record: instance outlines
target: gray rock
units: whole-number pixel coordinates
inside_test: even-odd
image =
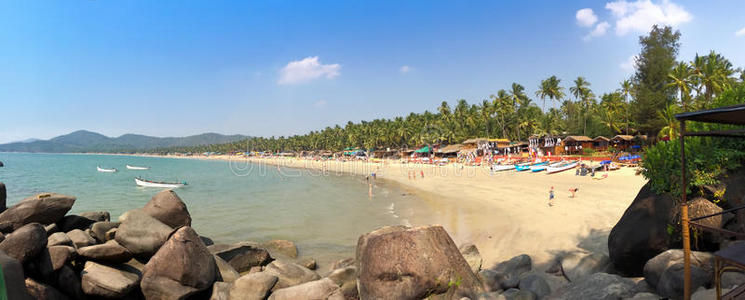
[[[341,294],[340,287],[331,280],[327,278],[309,282],[299,285],[291,287],[279,289],[275,291],[270,295],[269,300],[304,300],[327,299],[336,299],[341,300],[345,297]]]
[[[110,240],[111,239],[107,239],[106,234],[109,230],[116,228],[121,224],[119,222],[99,221],[101,222],[96,222],[91,225],[91,236],[95,238],[100,243]]]
[[[355,265],[356,263],[355,258],[347,258],[336,261],[332,264],[330,268],[331,271],[342,268]]]
[[[92,220],[95,222],[109,222],[110,220],[110,213],[107,211],[95,211],[91,212],[83,212],[78,215],[80,216]]]
[[[213,256],[207,249],[195,231],[190,226],[184,226],[175,231],[166,242],[150,259],[145,266],[141,283],[141,289],[146,299],[181,299],[210,288],[217,277],[218,271]],[[128,221],[124,221],[120,230],[126,225]]]
[[[327,277],[333,281],[341,287],[341,292],[343,296],[347,299],[358,299],[357,282],[356,280],[357,276],[357,270],[355,266],[350,266],[344,268],[338,269],[331,272]]]
[[[496,271],[489,269],[482,269],[477,275],[485,291],[488,292],[502,291],[501,285],[499,281],[500,277]]]
[[[113,239],[102,244],[89,246],[77,249],[78,255],[89,260],[105,263],[122,263],[128,261],[132,258],[132,253],[126,248],[120,245]]]
[[[229,293],[231,285],[230,283],[229,283],[217,281],[213,284],[212,293],[209,299],[210,300],[231,300],[229,296]]]
[[[142,211],[163,223],[173,228],[177,228],[183,226],[191,226],[191,218],[186,206],[174,191],[170,190],[164,190],[153,196],[149,202],[142,208]]]
[[[460,246],[459,249],[460,252],[469,265],[471,269],[474,273],[478,273],[480,271],[482,263],[482,258],[477,248],[473,243],[467,243]]]
[[[30,296],[26,293],[26,285],[24,281],[24,274],[23,267],[18,260],[5,254],[4,252],[0,251],[0,269],[2,270],[5,288],[7,295],[7,299],[12,299],[31,300]]]
[[[716,289],[712,288],[713,289],[708,289],[700,288],[694,292],[691,296],[691,300],[706,300],[717,299],[716,296]],[[722,296],[731,290],[727,289],[723,288],[722,291]]]
[[[536,274],[530,274],[525,276],[520,279],[519,288],[522,291],[529,291],[536,295],[539,299],[551,293],[551,289],[549,285],[546,280],[542,277]]]
[[[86,299],[83,290],[82,292],[81,280],[71,266],[65,265],[57,271],[56,285],[60,291],[74,299]]]
[[[271,258],[268,251],[257,247],[250,243],[238,243],[234,244],[218,244],[207,246],[210,252],[218,256],[230,264],[234,269],[240,273],[247,271],[252,267],[265,265],[271,261]]]
[[[9,256],[18,260],[23,264],[36,256],[45,248],[47,241],[46,232],[43,226],[37,223],[31,223],[24,226],[7,235],[5,239],[0,244],[0,251],[4,252]],[[11,211],[9,208],[6,212]]]
[[[721,281],[721,288],[733,288],[745,284],[745,273],[740,272],[736,271],[729,271],[722,274]]]
[[[356,255],[357,267],[359,276],[358,283],[359,296],[363,299],[374,298],[421,298],[431,295],[450,293],[451,297],[467,297],[472,298],[483,292],[481,284],[446,231],[440,226],[425,226],[413,228],[401,226],[390,226],[381,228],[361,236],[358,241]]]
[[[77,248],[81,248],[93,245],[95,245],[96,241],[90,235],[83,231],[79,229],[75,229],[67,232],[67,236],[69,237],[73,244]]]
[[[76,199],[75,197],[58,194],[38,194],[38,195],[26,198],[15,205],[0,213],[0,224],[16,230],[27,224],[32,223],[48,224],[55,223],[61,219],[70,210]]]
[[[632,290],[635,284],[632,280],[615,275],[604,273],[594,273],[583,278],[581,281],[573,282],[549,295],[546,299],[594,299],[601,300],[620,299],[633,296]]]
[[[661,297],[655,294],[647,292],[641,292],[643,293],[638,293],[633,296],[634,297],[628,298],[624,298],[624,300],[657,300],[661,299]]]
[[[138,270],[122,265],[119,269],[90,261],[86,262],[81,274],[82,278],[81,281],[82,289],[85,294],[91,296],[111,298],[120,298],[125,296],[138,286],[140,282],[141,276]]]
[[[666,268],[660,278],[656,289],[658,294],[663,297],[677,299],[683,299],[684,281],[684,263],[677,263]],[[704,286],[708,286],[711,284],[713,273],[705,270],[693,264],[691,266],[691,290],[695,290],[700,287]]]
[[[658,287],[660,279],[667,269],[676,264],[682,264],[684,259],[682,250],[678,249],[671,249],[660,254],[651,259],[645,264],[643,273],[646,282],[659,293],[659,289]],[[713,275],[713,255],[705,252],[691,251],[691,264],[698,267],[702,270],[709,272]]]
[[[74,248],[69,246],[53,246],[48,248],[43,249],[37,259],[38,273],[44,278],[51,278],[54,272],[59,270],[69,262],[76,257],[76,252]]]
[[[533,293],[529,291],[522,290],[514,288],[510,288],[502,293],[501,296],[506,300],[533,300],[537,299],[537,296]]]
[[[561,263],[563,274],[571,281],[576,281],[583,277],[593,273],[602,272],[606,271],[610,263],[610,259],[606,254],[598,253],[572,252],[561,259]]]
[[[496,276],[501,288],[505,290],[518,287],[519,283],[519,279],[522,274],[529,272],[532,268],[532,261],[531,257],[525,254],[523,254],[512,258],[507,261],[499,263],[493,270],[497,273]]]
[[[316,270],[317,268],[317,263],[315,259],[308,257],[309,258],[304,258],[299,260],[298,263],[307,268],[311,270]]]
[[[233,300],[243,299],[247,300],[252,299],[266,299],[266,296],[278,281],[277,277],[263,272],[259,272],[242,276],[233,282],[229,290],[230,299]]]
[[[57,232],[48,236],[47,241],[47,246],[57,246],[61,245],[68,246],[73,246],[73,242],[72,241],[65,233],[61,232]]]
[[[274,290],[288,287],[298,285],[303,283],[320,279],[320,276],[313,271],[299,265],[283,259],[279,259],[274,261],[266,266],[263,272],[277,277],[278,281],[274,287]]]
[[[235,281],[241,275],[229,264],[218,256],[213,254],[215,260],[218,271],[219,276],[218,281],[228,282],[229,283]]]
[[[173,230],[171,227],[161,222],[147,214],[138,210],[130,210],[120,217],[121,224],[118,228],[116,233],[115,240],[121,245],[128,249],[133,255],[146,257],[154,254],[166,241]]]
[[[32,299],[43,300],[66,300],[69,298],[51,286],[38,282],[30,278],[25,279],[26,290]]]
[[[263,244],[262,243],[262,247],[268,250],[273,257],[278,257],[285,256],[291,258],[298,258],[298,251],[297,247],[293,242],[286,240],[272,240]]]
[[[500,294],[502,293],[500,292],[490,292],[486,293],[483,293],[478,295],[475,299],[476,300],[506,300],[506,298]]]

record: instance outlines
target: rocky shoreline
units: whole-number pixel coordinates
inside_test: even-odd
[[[578,251],[560,254],[546,272],[535,270],[531,256],[523,254],[491,266],[483,266],[479,250],[472,244],[457,246],[442,226],[405,227],[388,225],[359,237],[355,258],[341,258],[328,269],[320,271],[312,258],[302,256],[293,242],[284,240],[222,244],[200,235],[191,226],[191,217],[186,206],[175,192],[167,190],[158,193],[143,207],[126,212],[113,222],[108,212],[87,212],[76,215],[68,214],[76,201],[75,197],[51,193],[29,197],[5,209],[5,186],[0,182],[0,258],[8,299],[376,299],[644,299],[679,298],[682,290],[682,251],[667,250],[643,262],[642,269],[643,277],[621,277],[638,265],[619,265],[620,260],[604,254]],[[699,289],[692,299],[709,299],[713,293],[711,288],[712,255],[704,252],[694,252],[694,279]],[[723,279],[725,288],[745,282],[745,274],[734,273]]]

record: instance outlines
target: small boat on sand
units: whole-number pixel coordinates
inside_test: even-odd
[[[546,174],[551,174],[560,172],[574,168],[577,166],[578,162],[574,161],[570,161],[572,162],[564,162],[563,164],[556,166],[548,167],[546,170]]]
[[[170,188],[178,188],[187,185],[187,183],[185,182],[177,183],[179,182],[162,182],[152,181],[140,178],[141,177],[135,177],[134,179],[136,184],[139,186],[148,187]]]
[[[546,164],[531,166],[530,168],[531,172],[538,172],[546,170],[550,167],[555,167],[560,165],[564,163],[562,162],[555,162],[550,164]]]
[[[542,161],[544,162],[529,163],[523,164],[519,164],[515,165],[516,172],[517,171],[524,171],[531,170],[531,167],[533,167],[548,164],[548,161]]]
[[[151,167],[141,166],[134,166],[127,164],[126,167],[127,169],[132,170],[149,170],[150,168]]]
[[[97,171],[99,172],[112,173],[117,172],[117,169],[115,168],[102,168],[99,166],[97,166]]]
[[[516,167],[512,164],[493,164],[491,170],[494,172],[510,170],[514,169]]]

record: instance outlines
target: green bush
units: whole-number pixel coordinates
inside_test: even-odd
[[[583,154],[585,155],[589,155],[589,156],[593,155],[596,151],[595,149],[587,148],[583,148]]]

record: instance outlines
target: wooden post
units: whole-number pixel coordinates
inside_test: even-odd
[[[682,234],[684,255],[684,300],[690,300],[691,290],[690,251],[690,238],[689,223],[687,199],[686,165],[685,148],[685,143],[684,141],[686,129],[685,125],[685,121],[681,120],[680,124],[681,128],[680,136],[681,154],[681,177],[682,181],[681,186],[681,195],[682,199],[681,212]]]

